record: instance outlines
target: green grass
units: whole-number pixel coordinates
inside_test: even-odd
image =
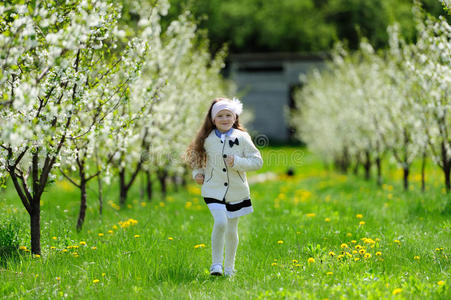
[[[98,216],[95,189],[89,192],[87,220],[81,233],[75,231],[79,193],[65,182],[55,184],[44,194],[42,206],[42,256],[36,259],[21,249],[18,256],[12,256],[0,270],[0,296],[4,298],[89,298],[122,299],[128,297],[143,299],[325,299],[369,299],[392,298],[419,299],[447,299],[451,298],[450,261],[451,229],[450,198],[442,190],[441,174],[430,164],[428,171],[428,189],[425,194],[421,194],[418,180],[412,181],[412,189],[404,193],[397,168],[386,165],[388,182],[381,188],[352,175],[346,176],[331,171],[326,172],[318,158],[302,149],[278,147],[262,149],[265,165],[259,173],[272,171],[282,175],[288,167],[295,167],[296,177],[280,176],[278,180],[254,184],[251,191],[255,213],[240,219],[239,230],[240,241],[236,261],[237,274],[234,278],[212,277],[208,274],[211,256],[210,238],[212,219],[200,196],[198,187],[191,185],[187,191],[171,191],[169,197],[163,202],[157,193],[151,203],[140,199],[138,185],[129,197],[128,206],[118,210],[113,207],[117,200],[117,186],[112,186],[106,192],[104,215]],[[0,194],[0,217],[13,214],[22,224],[19,233],[20,245],[29,247],[28,217],[13,189],[9,188]],[[351,252],[359,244],[372,256],[366,259]],[[139,221],[123,229],[119,223],[131,219]],[[337,259],[343,250],[352,253],[352,258]],[[401,289],[399,294],[393,296],[395,289]],[[343,243],[349,248],[341,249]]]

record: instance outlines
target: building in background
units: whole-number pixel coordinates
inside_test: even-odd
[[[314,68],[323,68],[326,55],[319,54],[311,55],[288,53],[265,53],[263,54],[242,54],[230,55],[227,66],[226,72],[226,76],[235,82],[238,88],[238,94],[248,110],[253,111],[254,117],[252,121],[246,126],[250,131],[265,135],[269,138],[271,142],[278,142],[285,143],[294,141],[293,131],[290,127],[287,113],[289,109],[294,109],[295,105],[293,97],[296,90],[303,87],[299,78],[301,74],[306,74]]]

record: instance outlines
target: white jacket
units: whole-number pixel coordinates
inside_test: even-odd
[[[226,137],[224,143],[215,133],[214,129],[205,140],[204,145],[207,155],[206,168],[198,169],[193,170],[193,179],[198,174],[204,174],[204,181],[201,191],[201,196],[220,200],[225,199],[226,202],[235,202],[250,199],[250,192],[245,172],[261,169],[263,162],[260,153],[253,143],[251,138],[248,133],[234,128],[229,137]],[[234,155],[234,163],[232,167],[227,166],[224,159],[230,155]],[[234,142],[232,146],[230,142]]]

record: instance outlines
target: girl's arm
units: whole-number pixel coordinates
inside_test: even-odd
[[[261,168],[263,164],[263,161],[260,153],[253,143],[251,138],[249,134],[245,133],[244,146],[244,156],[242,157],[234,155],[234,161],[232,169],[243,172],[257,170]]]

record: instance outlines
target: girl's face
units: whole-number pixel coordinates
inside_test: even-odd
[[[236,119],[234,113],[228,110],[223,110],[219,111],[216,115],[213,121],[219,131],[224,132],[228,131],[233,125]]]

